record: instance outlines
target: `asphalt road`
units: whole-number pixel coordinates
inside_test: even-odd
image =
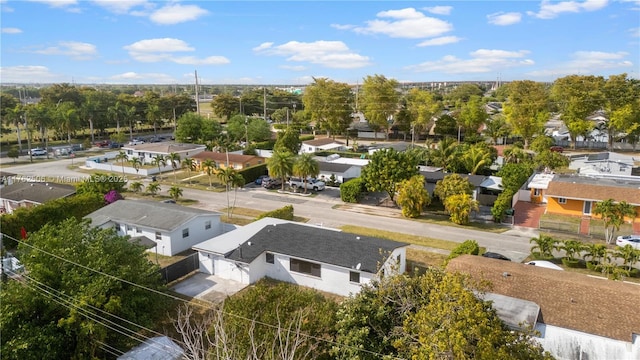
[[[513,229],[501,234],[461,228],[424,223],[397,217],[390,217],[338,209],[333,209],[335,205],[342,204],[337,189],[327,188],[314,197],[302,197],[297,195],[281,194],[251,185],[243,189],[230,193],[230,198],[232,205],[235,197],[235,206],[267,211],[276,209],[288,204],[292,204],[296,215],[311,219],[310,223],[336,228],[349,224],[365,227],[459,242],[469,239],[475,240],[489,251],[501,253],[516,261],[521,261],[528,256],[531,245],[528,240],[538,235],[535,230],[521,229]],[[56,178],[81,178],[89,175],[68,168],[72,161],[77,165],[82,159],[64,159],[55,161],[39,161],[32,164],[7,167],[2,170],[25,176],[49,178],[51,182]],[[227,207],[227,194],[193,189],[183,187],[183,197],[200,201],[196,207],[219,211]],[[163,193],[169,188],[164,186]]]

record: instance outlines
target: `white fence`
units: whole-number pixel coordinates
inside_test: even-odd
[[[90,157],[86,159],[85,164],[87,168],[106,171],[112,173],[122,173],[143,176],[150,176],[161,172],[172,171],[173,169],[171,165],[160,167],[160,172],[158,167],[148,168],[141,168],[137,170],[130,166],[126,166],[127,161],[123,167],[121,162],[115,161],[115,157],[119,152],[111,152],[103,155]]]

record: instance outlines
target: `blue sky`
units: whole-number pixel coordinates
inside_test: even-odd
[[[181,84],[194,82],[194,70],[203,84],[308,84],[315,76],[355,84],[368,75],[381,74],[402,82],[419,81],[494,80],[499,77],[506,81],[524,79],[548,81],[570,74],[592,74],[606,76],[625,72],[635,78],[640,77],[640,0],[529,1],[252,1],[43,0],[25,1],[0,0],[1,32],[0,80],[4,83],[68,83]]]

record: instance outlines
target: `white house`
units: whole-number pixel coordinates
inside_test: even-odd
[[[71,185],[52,183],[34,181],[25,177],[17,177],[9,180],[12,183],[3,187],[0,193],[0,214],[6,213],[11,214],[16,208],[28,208],[42,204],[48,201],[64,198],[74,195],[77,192],[75,186]]]
[[[175,153],[179,155],[181,160],[186,158],[190,158],[206,149],[206,145],[179,143],[164,143],[147,143],[135,145],[127,145],[122,147],[122,149],[127,155],[129,160],[135,157],[141,160],[143,164],[151,164],[155,156],[160,155],[167,156],[172,153]]]
[[[199,252],[200,271],[245,284],[251,284],[265,277],[297,284],[344,296],[359,292],[361,285],[369,282],[382,274],[394,272],[403,273],[406,266],[406,248],[409,244],[346,233],[336,230],[271,218],[264,218],[235,230],[194,246],[193,249]]]
[[[517,328],[522,327],[524,321],[540,334],[535,339],[557,359],[565,360],[584,359],[601,359],[634,360],[640,359],[640,314],[633,300],[640,299],[640,285],[590,276],[578,273],[549,269],[517,263],[469,255],[463,255],[450,261],[447,266],[447,270],[469,274],[474,280],[491,282],[491,293],[483,299],[492,301],[498,316],[510,327]]]
[[[320,180],[327,181],[334,175],[336,181],[343,183],[348,180],[359,177],[361,174],[361,167],[357,165],[330,162],[322,161],[318,161],[319,169],[319,173],[318,177]]]
[[[345,150],[346,148],[344,143],[330,138],[320,138],[318,139],[303,141],[299,152],[300,154],[305,153],[314,153],[319,151],[336,150]]]
[[[114,227],[119,235],[128,235],[134,238],[141,238],[141,243],[155,242],[155,250],[159,255],[172,256],[189,249],[197,244],[222,234],[225,230],[220,220],[220,213],[173,204],[146,200],[119,200],[93,212],[85,217],[91,220],[93,226],[104,228]]]

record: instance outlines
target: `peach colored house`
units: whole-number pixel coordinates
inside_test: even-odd
[[[611,199],[617,202],[624,201],[634,206],[636,211],[636,215],[634,219],[627,218],[626,220],[630,222],[640,222],[640,179],[620,179],[596,178],[577,176],[555,176],[553,180],[549,182],[545,195],[547,199],[547,213],[564,215],[597,217],[593,215],[593,208],[596,203],[604,200]]]
[[[249,167],[265,163],[265,158],[252,155],[246,155],[231,153],[228,154],[228,159],[226,153],[207,151],[203,151],[193,156],[192,159],[196,162],[196,166],[199,170],[203,161],[211,160],[215,163],[217,167],[222,169],[226,168],[228,162],[230,167],[239,170]]]

